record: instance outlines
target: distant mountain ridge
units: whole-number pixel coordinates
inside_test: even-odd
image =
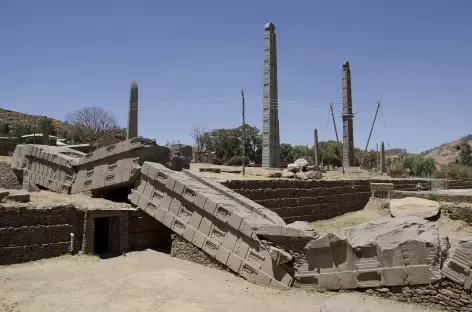
[[[39,115],[33,115],[0,108],[0,120],[9,124],[11,130],[13,128],[18,124],[26,124],[32,126],[33,128],[34,124],[37,130],[35,131],[40,133],[39,126],[40,119],[46,117],[53,121],[52,122],[55,129],[58,134],[65,133],[72,129],[72,126],[66,123],[56,119],[45,116]]]
[[[464,136],[459,139],[446,143],[442,144],[435,148],[422,152],[421,155],[433,158],[438,165],[445,165],[449,163],[454,162],[458,159],[460,151],[456,148],[461,142],[466,141],[472,148],[472,134],[468,135]]]

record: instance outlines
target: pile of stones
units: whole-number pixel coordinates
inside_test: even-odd
[[[275,171],[268,174],[268,177],[277,178],[285,178],[292,179],[307,180],[322,179],[322,173],[319,167],[310,165],[308,161],[302,158],[299,158],[293,164],[288,164],[287,168],[282,171]]]

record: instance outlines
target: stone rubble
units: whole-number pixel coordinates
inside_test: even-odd
[[[89,190],[133,188],[129,196],[130,202],[174,232],[172,255],[214,267],[229,269],[251,282],[278,287],[290,287],[294,282],[305,288],[345,289],[360,288],[371,294],[390,297],[405,301],[434,303],[454,311],[472,311],[470,303],[472,239],[465,238],[452,256],[447,254],[450,246],[447,236],[441,236],[433,224],[424,219],[426,215],[402,217],[400,213],[393,213],[397,218],[369,222],[345,229],[337,229],[329,233],[316,233],[307,222],[298,221],[288,224],[276,213],[218,183],[204,179],[186,170],[188,163],[181,155],[150,140],[138,137],[108,146],[86,155],[69,149],[38,145],[18,145],[10,166],[20,174],[26,190],[33,190],[37,185],[58,192],[72,193],[84,190],[87,184]],[[283,171],[274,171],[273,176],[303,179],[322,179],[322,174],[316,166],[309,166],[306,160],[300,159]],[[12,196],[11,200],[29,200],[29,193],[22,191]],[[325,311],[335,311],[336,307],[326,305]],[[10,190],[0,190],[0,194],[12,194]]]

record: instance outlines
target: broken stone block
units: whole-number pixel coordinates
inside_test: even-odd
[[[396,217],[415,216],[427,219],[437,216],[440,210],[440,206],[439,202],[420,198],[412,197],[407,197],[400,199],[392,199],[390,202],[390,211],[392,216]]]
[[[282,172],[280,171],[272,171],[273,172],[269,172],[267,175],[267,177],[274,178],[278,178],[282,177]]]
[[[272,256],[268,247],[260,240],[256,234],[259,229],[265,226],[277,227],[284,227],[285,223],[278,215],[271,213],[268,209],[250,201],[240,195],[233,194],[231,190],[219,184],[215,184],[201,177],[197,177],[188,171],[181,172],[173,171],[161,164],[145,161],[140,168],[141,177],[137,181],[137,185],[128,198],[135,205],[217,261],[252,283],[277,287],[291,287],[293,278],[282,264],[289,260],[284,251],[272,249]],[[273,256],[278,260],[273,262]]]
[[[292,260],[293,258],[289,253],[281,249],[276,247],[270,246],[269,250],[269,254],[270,254],[274,262],[277,265],[283,264],[288,262]]]
[[[21,202],[29,202],[30,200],[30,195],[27,191],[21,190],[9,190],[9,194],[6,198],[6,200],[10,201]]]
[[[288,164],[286,169],[287,171],[295,173],[299,171],[300,170],[298,165],[296,164]]]
[[[0,202],[6,198],[7,198],[7,197],[10,193],[9,191],[4,189],[0,189]]]
[[[282,173],[282,177],[285,178],[294,178],[295,176],[296,175],[292,172],[287,170],[284,170]]]
[[[303,172],[299,172],[295,173],[295,178],[302,180],[308,180],[308,179],[307,175]]]
[[[296,165],[297,165],[300,171],[306,171],[307,167],[309,164],[310,163],[306,160],[302,158],[297,159],[294,163]]]
[[[451,258],[447,260],[442,270],[443,275],[453,281],[463,286],[464,289],[471,290],[472,288],[472,276],[471,272],[472,262],[472,237],[468,237],[461,239],[458,245]]]
[[[386,286],[428,284],[442,279],[440,269],[442,261],[441,245],[439,232],[433,224],[419,217],[400,217],[400,218],[380,220],[366,223],[320,235],[317,239],[312,240],[305,246],[306,264],[298,269],[295,276],[301,284],[328,289],[368,288]]]

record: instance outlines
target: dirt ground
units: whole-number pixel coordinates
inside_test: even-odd
[[[126,255],[103,260],[93,256],[67,256],[24,264],[0,267],[0,311],[13,312],[88,311],[137,311],[196,312],[205,311],[300,311],[318,312],[317,307],[327,300],[338,300],[349,303],[350,307],[367,307],[372,311],[394,312],[403,311],[438,311],[412,304],[405,304],[358,293],[320,293],[308,292],[300,289],[280,290],[254,285],[230,273],[205,267],[198,264],[170,257],[169,255],[150,250],[140,252],[133,252]]]
[[[212,165],[201,163],[190,163],[190,170],[197,173],[202,177],[217,180],[262,180],[275,179],[273,178],[268,178],[267,174],[273,171],[279,171],[282,169],[270,169],[258,167],[246,167],[246,177],[239,173],[227,173],[223,170],[242,170],[242,166],[228,166]],[[322,175],[324,180],[345,180],[368,179],[390,179],[390,176],[383,176],[378,174],[365,171],[358,173],[350,173],[342,174],[342,172],[336,171],[328,171]],[[199,172],[199,168],[209,168],[219,168],[223,171],[221,173]]]
[[[320,232],[325,232],[335,228],[343,228],[353,226],[361,223],[390,217],[390,213],[388,209],[381,209],[375,200],[370,200],[363,210],[358,211],[345,214],[331,219],[318,221],[312,223],[314,230]],[[440,233],[448,236],[452,247],[456,246],[460,239],[468,236],[472,236],[472,226],[468,225],[465,221],[451,219],[446,216],[442,215],[439,219],[433,222],[437,227]]]

